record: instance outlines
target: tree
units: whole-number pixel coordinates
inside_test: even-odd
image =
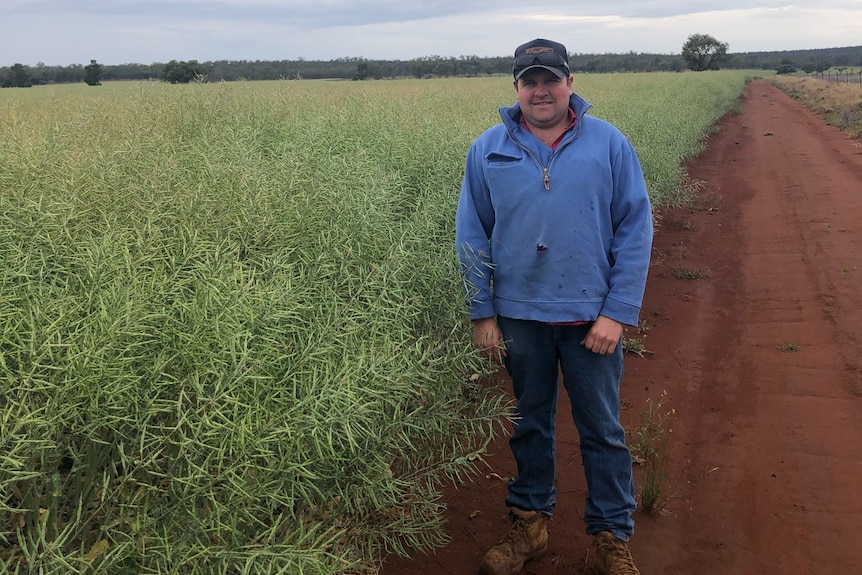
[[[717,70],[728,58],[727,52],[729,44],[720,42],[709,34],[692,34],[688,38],[682,48],[681,56],[689,69],[694,71]]]
[[[780,63],[776,70],[776,74],[781,75],[786,75],[793,74],[797,71],[797,67],[793,61],[787,58],[783,58]]]
[[[189,83],[195,78],[204,76],[204,68],[195,60],[191,60],[187,62],[183,61],[179,62],[175,60],[171,60],[164,68],[162,74],[162,79],[173,84],[182,83]]]
[[[357,66],[357,70],[354,79],[360,81],[367,80],[369,76],[369,68],[367,62],[360,62]]]
[[[3,82],[3,87],[30,87],[33,85],[32,78],[29,68],[20,63],[16,63],[11,67],[7,76]]]
[[[825,61],[821,60],[817,60],[806,63],[802,67],[803,71],[809,74],[816,73],[823,73],[831,67],[829,63]]]
[[[85,66],[84,82],[90,86],[96,86],[101,85],[102,67],[96,60],[91,60],[89,65]]]

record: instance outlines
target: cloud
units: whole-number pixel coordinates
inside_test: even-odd
[[[859,45],[862,26],[862,3],[855,1],[804,2],[729,0],[721,4],[703,1],[675,1],[575,2],[560,0],[540,0],[531,4],[510,0],[432,0],[420,3],[401,0],[346,1],[342,0],[85,0],[3,0],[4,33],[0,36],[0,65],[42,62],[65,65],[97,59],[104,64],[165,62],[172,59],[235,60],[331,59],[345,56],[404,60],[424,56],[508,56],[518,43],[538,36],[559,39],[573,52],[590,53],[652,52],[677,54],[689,33],[706,33],[730,44],[730,52],[802,49]]]
[[[662,18],[717,10],[715,1],[635,1],[619,2],[609,5],[607,1],[574,3],[563,0],[548,0],[526,4],[521,0],[476,0],[469,2],[461,0],[433,0],[421,2],[397,0],[287,0],[79,0],[72,2],[61,0],[3,0],[11,5],[11,12],[50,14],[87,14],[91,16],[124,15],[139,17],[176,17],[188,22],[208,18],[263,22],[275,20],[316,28],[325,28],[355,25],[380,24],[466,15],[481,16],[515,10],[524,10],[525,6],[536,13],[565,14],[582,17]],[[744,0],[728,0],[717,6],[723,11],[734,10],[750,7],[752,3]],[[785,4],[785,0],[762,0],[756,3],[759,7],[779,7]],[[821,2],[820,7],[827,7],[831,4],[850,5],[852,2]]]

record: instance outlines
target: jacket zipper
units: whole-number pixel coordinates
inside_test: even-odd
[[[510,138],[523,150],[534,159],[541,168],[543,172],[543,182],[545,190],[550,190],[550,182],[549,173],[550,165],[560,149],[559,147],[553,151],[547,166],[543,165],[539,157],[530,149],[523,144],[509,132]],[[580,121],[575,127],[575,134],[573,140],[578,137],[580,130]]]
[[[510,134],[510,138],[523,150],[535,160],[542,170],[543,174],[544,190],[550,190],[550,183],[549,172],[550,164],[556,152],[555,150],[552,155],[547,167],[543,165],[539,157],[530,149],[522,144]]]

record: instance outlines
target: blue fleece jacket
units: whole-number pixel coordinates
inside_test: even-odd
[[[520,105],[500,108],[502,122],[484,132],[469,149],[456,218],[456,243],[472,320],[496,316],[551,322],[590,321],[602,315],[628,325],[637,325],[649,264],[653,232],[651,208],[640,164],[633,147],[620,131],[607,122],[585,114],[590,105],[575,93],[569,101],[578,121],[554,150],[543,144],[520,124]]]

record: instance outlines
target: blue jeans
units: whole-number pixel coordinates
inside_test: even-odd
[[[623,371],[623,353],[621,343],[611,355],[596,354],[580,345],[592,325],[572,326],[555,326],[540,322],[498,317],[497,321],[506,339],[507,356],[505,366],[511,377],[517,403],[510,446],[518,467],[518,477],[509,484],[508,506],[552,514],[555,504],[555,419],[558,395],[558,374],[562,370],[564,386],[571,401],[573,419],[579,432],[581,452],[588,490],[584,516],[588,535],[607,530],[626,542],[633,532],[634,523],[631,517],[636,508],[631,456],[625,442],[625,432],[619,420],[620,387]]]

